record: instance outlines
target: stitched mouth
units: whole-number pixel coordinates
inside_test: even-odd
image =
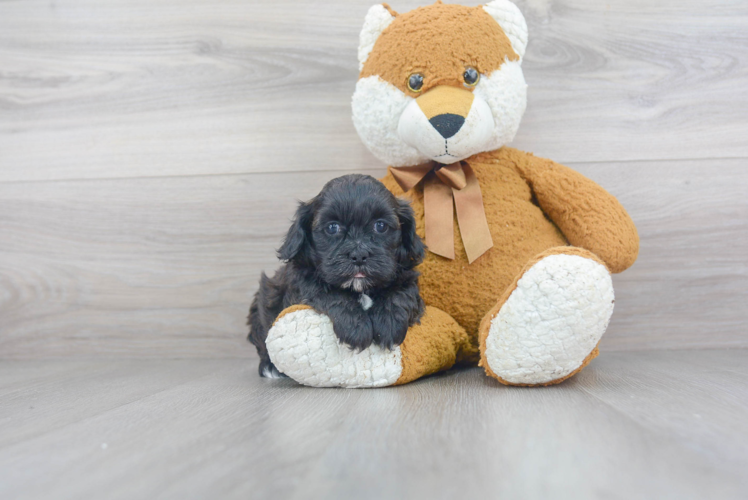
[[[454,155],[451,155],[448,150],[448,139],[445,139],[444,142],[444,153],[436,156],[431,157],[434,158],[440,158],[446,156],[454,157]]]

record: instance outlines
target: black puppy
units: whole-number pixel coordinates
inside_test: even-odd
[[[259,288],[250,307],[248,321],[250,329],[248,338],[256,347],[261,359],[259,369],[260,375],[266,377],[279,376],[279,372],[271,362],[265,344],[267,333],[278,315],[284,308],[296,304],[305,304],[330,317],[336,337],[358,351],[369,347],[372,343],[390,349],[404,340],[408,327],[418,321],[423,313],[424,305],[418,290],[418,272],[413,269],[423,260],[424,246],[416,233],[413,212],[407,201],[397,199],[378,181],[370,176],[354,174],[332,179],[313,200],[300,204],[292,224],[278,253],[279,258],[287,263],[271,278],[262,273]]]

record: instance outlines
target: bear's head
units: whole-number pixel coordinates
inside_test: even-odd
[[[438,3],[399,15],[384,4],[374,6],[368,11],[361,34],[358,52],[360,74],[352,101],[354,124],[361,138],[376,157],[392,166],[408,166],[433,161],[447,165],[478,153],[500,148],[514,138],[526,105],[526,85],[521,67],[527,41],[527,26],[519,9],[508,0],[495,0],[483,6],[471,7]]]

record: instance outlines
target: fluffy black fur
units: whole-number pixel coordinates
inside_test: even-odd
[[[280,375],[269,359],[265,343],[267,333],[280,312],[287,307],[296,304],[305,304],[330,317],[336,337],[358,351],[373,344],[390,349],[404,340],[408,327],[418,321],[423,313],[424,305],[418,290],[418,272],[414,269],[424,258],[424,246],[416,233],[413,212],[407,201],[397,199],[377,180],[369,176],[355,174],[332,179],[313,200],[300,204],[292,224],[278,253],[279,258],[287,263],[270,278],[262,274],[259,288],[250,307],[248,321],[250,329],[248,338],[256,347],[261,359],[259,368],[260,376],[271,377]],[[366,311],[362,305],[362,294],[366,294],[374,303]]]

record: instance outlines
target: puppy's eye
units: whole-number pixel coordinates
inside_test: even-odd
[[[420,92],[421,88],[422,88],[424,79],[422,74],[417,73],[413,73],[409,78],[407,84],[409,89],[413,92]]]
[[[463,78],[466,86],[471,87],[476,85],[480,79],[480,73],[475,69],[471,67],[468,67],[463,74]]]
[[[337,234],[340,230],[340,225],[337,223],[331,223],[326,226],[325,231],[327,234],[332,235]]]
[[[377,221],[374,226],[375,233],[376,232],[381,234],[384,233],[388,230],[388,225],[383,221]]]

